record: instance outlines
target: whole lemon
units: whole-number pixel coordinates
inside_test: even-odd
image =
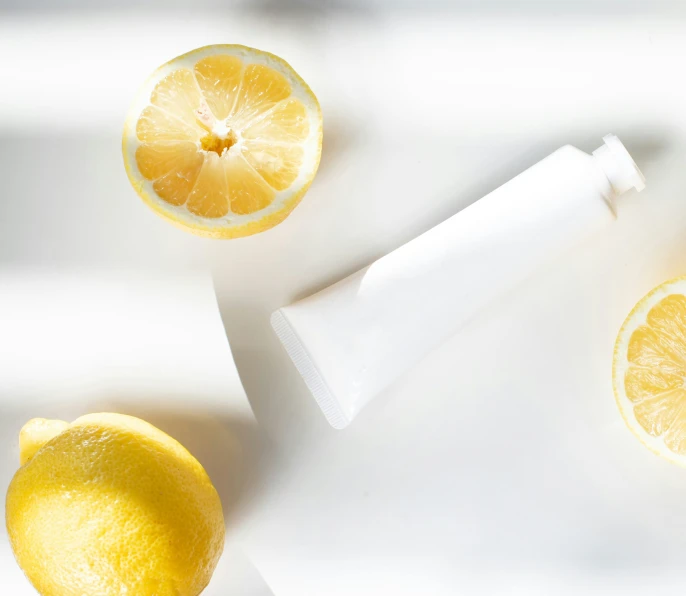
[[[35,588],[44,596],[197,596],[207,586],[223,549],[225,529],[220,499],[203,467],[184,447],[157,428],[137,418],[117,414],[103,413],[84,416],[69,424],[61,421],[31,420],[20,433],[21,466],[9,486],[6,502],[6,520],[9,537],[17,561]]]

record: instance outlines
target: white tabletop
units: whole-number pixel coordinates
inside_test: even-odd
[[[686,272],[686,169],[686,14],[679,3],[607,3],[522,4],[521,12],[501,2],[464,3],[463,10],[445,8],[388,10],[388,3],[353,9],[314,8],[306,2],[286,10],[267,4],[180,14],[132,11],[7,12],[0,21],[3,87],[0,103],[0,169],[4,192],[0,205],[0,265],[132,269],[149,273],[208,268],[213,274],[223,320],[240,375],[267,444],[242,547],[276,594],[520,594],[634,593],[685,586],[686,474],[649,453],[625,429],[613,401],[610,376],[613,340],[631,306],[657,283]],[[503,298],[372,404],[343,432],[330,429],[270,329],[271,311],[343,277],[448,217],[566,142],[592,151],[608,131],[620,136],[648,178],[645,192],[623,197],[617,223]],[[325,119],[324,153],[319,174],[309,194],[288,220],[267,234],[218,243],[183,234],[150,213],[129,187],[120,156],[120,132],[130,97],[149,72],[173,56],[200,45],[232,42],[252,45],[284,56],[320,97]]]

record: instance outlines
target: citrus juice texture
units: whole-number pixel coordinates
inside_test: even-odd
[[[628,426],[645,445],[658,454],[676,463],[686,464],[686,278],[680,278],[660,285],[638,303],[627,318],[617,338],[613,364],[613,373],[615,394],[619,408]]]
[[[297,204],[311,183],[317,169],[321,152],[322,126],[321,111],[315,97],[304,82],[287,63],[272,55],[241,46],[209,46],[177,58],[160,68],[145,85],[131,109],[124,132],[123,147],[127,171],[134,188],[153,209],[176,224],[196,233],[218,237],[233,237],[247,235],[269,228],[283,220]]]

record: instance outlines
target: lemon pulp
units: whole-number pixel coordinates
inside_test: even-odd
[[[157,211],[175,223],[197,233],[220,237],[233,237],[254,233],[275,225],[290,213],[309,186],[316,172],[321,151],[321,111],[314,95],[288,64],[269,54],[241,46],[208,46],[175,59],[157,71],[146,86],[131,111],[124,133],[124,154],[130,179],[139,193]]]
[[[631,429],[647,446],[660,455],[677,463],[686,464],[686,279],[680,278],[659,286],[638,303],[623,325],[617,340],[613,365],[613,375],[616,398],[622,415]]]

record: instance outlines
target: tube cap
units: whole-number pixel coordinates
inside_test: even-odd
[[[593,151],[593,156],[609,181],[616,196],[634,188],[639,192],[645,188],[645,178],[623,144],[615,134],[609,134],[603,137],[604,145]]]

